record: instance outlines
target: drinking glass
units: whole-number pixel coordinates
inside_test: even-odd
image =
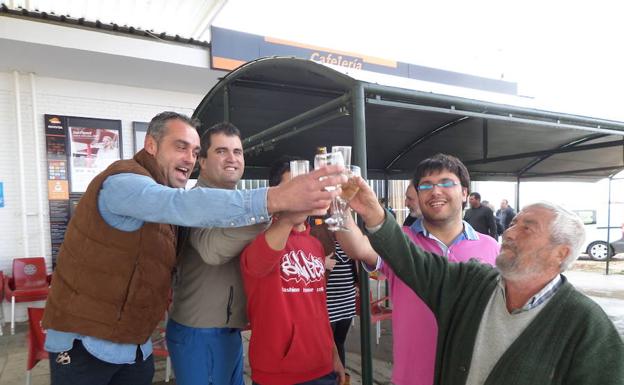
[[[351,157],[352,147],[350,146],[332,146],[332,153],[339,152],[342,154],[344,161],[344,165],[347,169],[351,164]]]
[[[344,159],[342,153],[338,152],[331,152],[333,153],[319,154],[315,155],[315,169],[317,169],[327,165],[340,165],[344,166]],[[341,220],[340,216],[339,201],[338,202],[339,197],[335,197],[332,201],[330,210],[332,214],[325,221],[328,225],[328,229],[331,231],[335,231],[339,230],[340,220]],[[333,186],[329,186],[325,188],[327,191],[331,191],[337,188]]]
[[[361,170],[359,166],[352,165],[347,168],[347,175],[348,179],[347,183],[342,185],[342,192],[340,198],[347,203],[354,197],[359,190],[359,187],[354,177],[357,176],[361,176]]]
[[[318,169],[324,166],[331,165],[340,165],[344,166],[344,159],[341,153],[337,152],[336,153],[332,152],[333,153],[318,154],[315,156],[314,165],[315,169]],[[331,191],[335,189],[332,185],[325,188],[327,191]]]
[[[294,161],[290,161],[290,178],[292,179],[296,177],[296,176],[303,175],[309,173],[309,161],[307,160],[292,160]]]

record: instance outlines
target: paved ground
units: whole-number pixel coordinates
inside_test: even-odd
[[[566,273],[571,282],[582,291],[598,302],[613,321],[620,333],[624,338],[624,260],[612,264],[610,276],[604,276],[604,263],[588,261],[580,261],[573,270]],[[26,342],[26,323],[18,323],[16,336],[7,336],[8,330],[8,324],[4,325],[4,336],[0,337],[0,385],[20,385],[25,384],[25,371],[27,355]],[[374,383],[378,385],[389,384],[391,368],[391,326],[389,321],[384,321],[382,324],[380,344],[376,344],[372,329],[371,334],[374,370],[373,371]],[[350,332],[347,341],[347,371],[351,373],[352,383],[356,385],[361,384],[360,376],[361,370],[359,326],[357,319]],[[49,370],[47,362],[41,362],[32,370],[32,385],[49,385]],[[164,385],[165,371],[165,360],[157,359],[156,364],[157,372],[154,379],[154,384]],[[246,378],[246,384],[251,384],[249,377],[249,370],[248,365],[245,370]],[[169,384],[175,385],[175,380],[171,380]],[[246,342],[249,335],[244,335]]]

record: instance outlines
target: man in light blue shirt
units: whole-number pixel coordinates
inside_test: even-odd
[[[317,213],[326,209],[336,192],[324,192],[324,187],[341,183],[341,177],[318,178],[340,172],[338,167],[327,167],[274,188],[251,190],[226,190],[199,188],[186,191],[184,187],[194,167],[199,149],[198,122],[176,112],[163,112],[151,120],[145,140],[145,148],[131,160],[117,161],[92,181],[72,217],[60,252],[42,326],[48,329],[45,346],[50,355],[51,385],[70,384],[109,385],[118,384],[141,385],[151,384],[154,370],[149,336],[164,313],[172,270],[175,264],[176,231],[173,225],[195,227],[237,227],[268,221],[272,213],[283,211],[308,211]]]

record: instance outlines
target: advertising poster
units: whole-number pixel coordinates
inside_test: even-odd
[[[3,186],[3,182],[0,182],[0,208],[4,207],[4,203]]]
[[[68,128],[70,148],[70,160],[71,192],[84,192],[92,179],[114,162],[121,159],[121,155],[119,139],[120,130],[97,128],[70,126]]]

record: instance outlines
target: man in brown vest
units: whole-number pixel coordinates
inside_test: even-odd
[[[71,384],[108,385],[118,384],[139,385],[151,384],[154,371],[150,336],[167,308],[172,272],[176,262],[176,226],[203,227],[238,227],[268,221],[272,213],[283,211],[324,212],[336,192],[324,192],[324,187],[341,183],[341,177],[318,178],[339,173],[340,167],[328,167],[300,177],[277,187],[253,190],[183,189],[194,167],[200,147],[197,130],[198,122],[176,112],[164,112],[152,118],[146,135],[144,148],[130,160],[117,161],[93,179],[80,201],[70,222],[60,251],[42,325],[48,329],[45,346],[50,355],[51,385]]]

